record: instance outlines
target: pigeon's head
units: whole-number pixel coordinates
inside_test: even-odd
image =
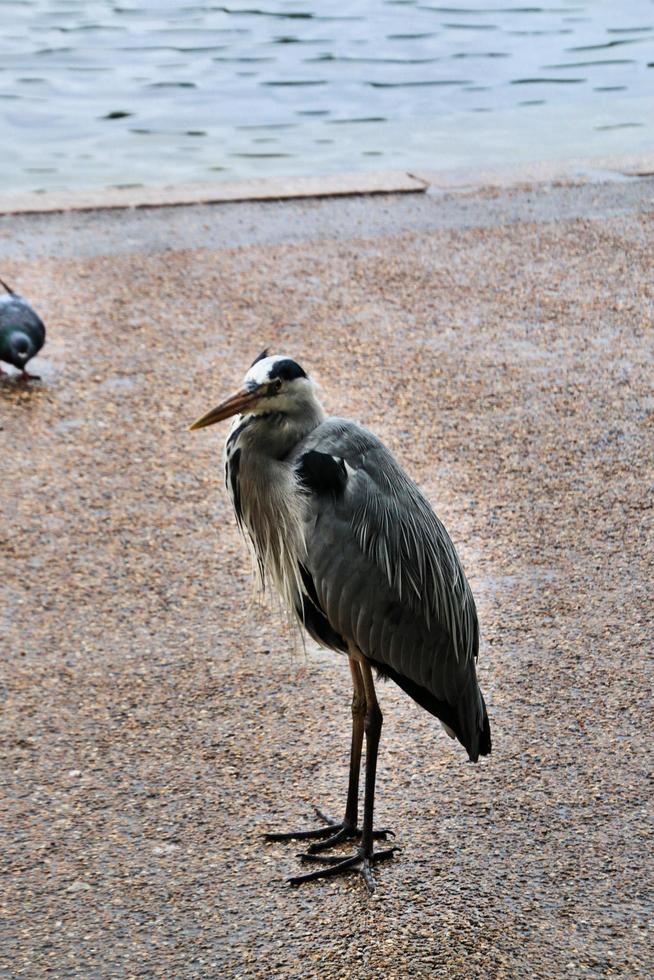
[[[5,359],[19,369],[23,369],[27,363],[37,352],[34,342],[26,333],[21,330],[13,330],[9,336],[6,345]]]

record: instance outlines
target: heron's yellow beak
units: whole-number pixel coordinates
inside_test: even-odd
[[[244,389],[236,393],[202,416],[189,426],[189,431],[209,426],[244,411],[256,403],[261,397],[262,392],[258,389],[253,391]]]

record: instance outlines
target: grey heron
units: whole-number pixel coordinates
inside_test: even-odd
[[[190,429],[200,429],[235,415],[224,449],[225,480],[239,526],[251,540],[263,585],[273,583],[287,609],[319,644],[347,655],[353,685],[352,728],[348,790],[344,818],[314,829],[266,834],[268,840],[313,839],[302,859],[319,865],[313,870],[289,879],[293,884],[350,871],[361,872],[370,891],[374,888],[372,865],[393,856],[395,847],[374,851],[373,840],[392,832],[373,830],[375,780],[382,719],[372,673],[391,679],[416,702],[439,719],[448,734],[464,745],[472,762],[491,751],[490,723],[475,671],[480,637],[474,598],[451,538],[418,487],[405,473],[382,442],[362,426],[342,418],[327,418],[317,396],[315,384],[292,358],[263,352],[250,366],[240,390],[194,422]],[[366,739],[363,823],[358,827],[359,778],[364,734]],[[352,855],[327,855],[321,852],[344,841],[361,838]]]

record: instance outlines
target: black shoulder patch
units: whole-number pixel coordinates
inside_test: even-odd
[[[277,378],[289,381],[300,377],[305,378],[307,377],[306,373],[301,366],[288,357],[287,359],[281,359],[274,364],[270,372],[269,376],[271,380]]]
[[[309,451],[301,456],[298,464],[297,471],[300,479],[306,488],[318,494],[325,494],[340,495],[343,491],[347,482],[347,475],[344,460],[336,459],[330,455],[316,451]]]
[[[269,348],[264,348],[258,356],[254,360],[250,366],[251,369],[255,364],[269,356]]]

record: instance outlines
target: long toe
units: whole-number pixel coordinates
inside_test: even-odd
[[[385,829],[373,830],[372,836],[374,840],[382,840],[395,839],[396,835],[394,831],[388,828],[383,828]]]
[[[310,845],[308,849],[309,853],[314,854],[318,852],[335,846],[344,841],[358,837],[360,833],[356,827],[343,823],[337,831],[329,836]]]
[[[351,857],[342,858],[334,863],[329,863],[317,870],[300,875],[294,876],[287,879],[288,883],[292,885],[297,885],[305,882],[334,876],[352,870],[358,870],[358,866],[361,860],[358,854]]]
[[[331,865],[341,864],[345,860],[350,860],[343,855],[327,855],[305,852],[297,855],[302,862],[311,863],[317,863]]]
[[[344,841],[362,837],[362,833],[361,829],[345,822],[337,826],[340,828],[330,836],[311,844],[308,849],[308,853],[317,853],[323,850],[328,849]],[[387,840],[390,838],[395,838],[395,832],[389,829],[381,829],[372,832],[373,840]]]
[[[295,831],[275,832],[266,832],[263,836],[266,841],[308,840],[315,839],[328,838],[334,835],[334,830],[333,826],[312,829]]]
[[[312,863],[320,865],[316,870],[289,878],[288,882],[293,885],[351,872],[359,873],[364,879],[367,888],[370,894],[375,890],[375,883],[371,865],[390,859],[400,848],[396,846],[364,856],[360,848],[354,855],[347,856],[325,855],[311,853],[298,855],[303,862]]]
[[[317,853],[335,846],[343,842],[361,837],[362,833],[361,829],[347,820],[337,821],[326,814],[317,807],[314,807],[315,814],[324,825],[319,827],[299,830],[287,830],[265,833],[262,838],[269,842],[280,842],[294,840],[314,841],[308,848],[308,853]],[[396,836],[392,829],[384,828],[373,831],[373,840],[387,840]]]
[[[318,845],[312,845],[312,847],[329,847],[336,843],[348,838],[348,833],[351,828],[345,821],[337,821],[322,812],[319,808],[314,806],[315,814],[324,825],[313,829],[293,830],[264,833],[264,839],[268,841],[311,840],[322,842]],[[350,836],[356,836],[357,831],[355,829]]]
[[[333,820],[315,806],[314,810],[318,819],[322,821],[325,826],[306,830],[284,830],[263,835],[264,840],[320,840],[324,837],[331,837],[344,825],[338,820]]]

